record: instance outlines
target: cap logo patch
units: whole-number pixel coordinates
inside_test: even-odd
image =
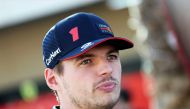
[[[109,26],[102,24],[98,24],[98,28],[100,29],[102,33],[106,33],[113,34]]]
[[[83,51],[89,47],[90,46],[94,44],[93,42],[89,42],[87,43],[82,46],[81,47],[81,51]]]

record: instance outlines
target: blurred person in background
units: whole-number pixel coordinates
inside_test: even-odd
[[[44,73],[46,82],[49,88],[53,90],[56,96],[60,106],[54,106],[53,109],[112,109],[119,99],[120,92],[121,70],[121,65],[119,57],[119,50],[127,49],[133,47],[133,43],[125,38],[121,38],[115,37],[111,30],[110,26],[101,18],[93,14],[81,12],[72,15],[60,21],[53,26],[47,33],[44,38],[43,43],[43,60],[46,66]]]

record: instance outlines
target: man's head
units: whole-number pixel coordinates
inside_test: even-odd
[[[120,89],[121,66],[119,58],[119,54],[118,50],[130,48],[134,45],[127,39],[114,37],[110,27],[104,20],[97,16],[93,14],[87,13],[77,13],[66,18],[62,20],[53,26],[48,32],[45,37],[43,41],[43,59],[46,66],[45,77],[47,84],[51,89],[56,91],[58,95],[61,107],[73,109],[77,108],[88,109],[104,109],[111,108],[117,101],[119,97]]]

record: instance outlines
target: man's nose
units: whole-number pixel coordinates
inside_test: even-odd
[[[113,69],[111,63],[110,63],[106,60],[101,60],[100,64],[99,62],[98,71],[98,76],[102,76],[107,77],[111,76],[111,75],[113,71]]]

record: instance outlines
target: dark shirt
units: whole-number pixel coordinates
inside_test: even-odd
[[[60,106],[53,106],[53,108],[51,109],[60,109]]]

